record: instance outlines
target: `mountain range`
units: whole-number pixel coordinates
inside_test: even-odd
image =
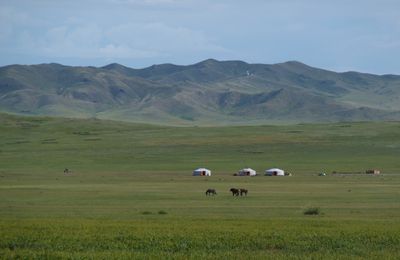
[[[28,115],[42,115],[85,118],[85,117],[129,121],[177,125],[223,125],[248,124],[318,122],[400,120],[400,75],[377,75],[355,72],[338,73],[308,66],[300,62],[292,61],[276,64],[251,64],[241,61],[220,61],[209,59],[192,65],[183,66],[171,64],[160,64],[141,69],[134,69],[115,63],[102,67],[79,67],[56,64],[22,65],[8,65],[0,68],[0,111]]]

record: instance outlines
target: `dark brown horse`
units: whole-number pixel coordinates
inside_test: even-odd
[[[240,195],[241,196],[246,195],[247,197],[248,190],[246,189],[241,189],[243,188],[239,189]]]
[[[230,192],[232,192],[232,196],[239,196],[240,192],[239,189],[233,188],[232,189],[231,187]]]
[[[207,189],[206,193],[205,191],[206,196],[210,196],[209,195],[211,196],[212,194],[213,196],[218,194],[217,193],[215,189]]]

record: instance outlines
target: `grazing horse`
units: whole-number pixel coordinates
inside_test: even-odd
[[[207,189],[206,193],[205,191],[206,196],[210,195],[214,195],[212,196],[217,195],[217,193],[215,189]]]
[[[240,196],[246,195],[247,197],[248,190],[246,189],[241,189],[243,188],[239,189],[240,193]]]
[[[232,188],[231,187],[230,192],[232,192],[232,196],[239,196],[240,191],[238,190],[240,189]]]

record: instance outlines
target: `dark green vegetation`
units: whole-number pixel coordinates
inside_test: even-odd
[[[356,258],[395,259],[400,257],[400,174],[400,122],[370,123],[346,123],[282,126],[221,127],[169,127],[132,124],[110,121],[19,117],[0,115],[0,258],[82,258],[105,259],[152,258],[211,259],[231,257],[235,259]],[[231,174],[246,166],[252,167],[260,173],[268,167],[278,166],[293,173],[292,177],[236,177]],[[369,168],[378,168],[384,173],[379,176],[356,174],[318,176],[318,172],[362,172]],[[212,177],[191,177],[191,170],[199,166],[206,166],[213,170]],[[228,190],[232,187],[249,189],[248,197],[232,197]],[[218,196],[206,197],[204,193],[207,188],[216,188]],[[320,208],[320,215],[303,215],[309,208]],[[69,168],[71,173],[63,174],[64,168]]]
[[[321,213],[319,208],[309,208],[304,211],[304,215],[319,215]]]
[[[15,221],[15,220],[0,221],[0,228],[3,232],[0,238],[0,254],[3,258],[50,259],[150,259],[245,259],[398,259],[400,239],[398,231],[399,225],[398,221],[392,220],[381,221],[377,220],[328,220],[313,216],[299,220],[287,219],[279,219],[226,220],[204,219],[192,220],[184,218],[180,219],[168,219],[163,216],[156,216],[146,220],[121,220],[51,219]]]
[[[313,68],[298,62],[289,62],[271,65],[259,64],[249,64],[239,61],[225,61],[207,60],[187,67],[168,64],[156,65],[142,69],[131,69],[118,64],[111,64],[102,68],[88,67],[72,67],[55,64],[45,64],[29,66],[14,65],[0,68],[0,110],[22,114],[67,116],[72,117],[94,117],[107,119],[142,122],[151,122],[175,125],[220,125],[280,123],[297,122],[395,120],[400,120],[400,76],[390,75],[379,76],[354,72],[339,73]]]

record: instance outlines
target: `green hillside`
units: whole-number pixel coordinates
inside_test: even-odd
[[[354,121],[379,121],[400,119],[400,76],[388,75],[381,76],[354,72],[338,73],[315,68],[294,61],[278,64],[250,64],[240,61],[218,61],[210,59],[193,65],[181,66],[170,64],[155,65],[142,69],[133,69],[117,64],[111,64],[101,68],[91,67],[70,67],[57,64],[23,65],[13,65],[0,68],[0,110],[19,114],[64,116],[82,118],[95,118],[174,125],[240,125],[274,123],[323,122]]]

